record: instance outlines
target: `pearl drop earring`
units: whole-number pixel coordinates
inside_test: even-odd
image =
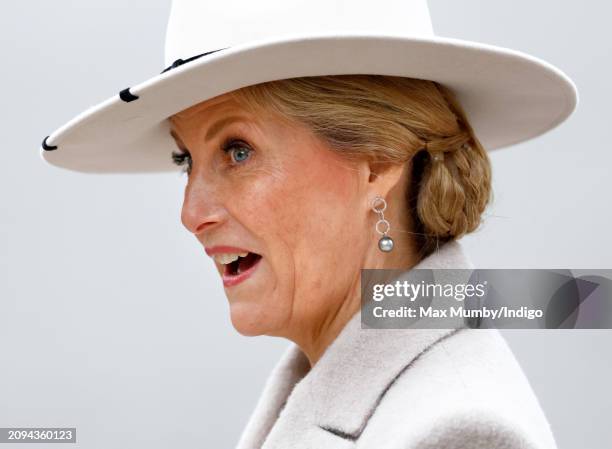
[[[387,235],[390,228],[390,224],[384,217],[383,213],[387,206],[385,199],[380,196],[376,196],[373,200],[371,205],[372,209],[375,213],[379,214],[379,219],[376,223],[375,228],[378,233],[382,235],[378,243],[379,249],[383,252],[389,252],[393,249],[394,243],[391,237]],[[384,230],[380,230],[380,226],[384,226]]]

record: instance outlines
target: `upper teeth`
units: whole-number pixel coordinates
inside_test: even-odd
[[[213,258],[220,263],[225,265],[231,263],[235,261],[240,257],[245,257],[248,255],[248,251],[243,253],[227,253],[217,254],[213,255]]]

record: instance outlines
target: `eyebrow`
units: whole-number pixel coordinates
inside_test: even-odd
[[[212,125],[207,132],[204,138],[205,143],[212,139],[227,125],[233,122],[238,121],[246,121],[247,119],[241,116],[230,116],[219,120]],[[175,140],[177,144],[180,144],[179,147],[185,147],[181,139],[180,139],[175,131],[171,129],[170,134]]]
[[[205,143],[215,137],[221,130],[225,126],[232,122],[239,121],[246,121],[246,118],[241,116],[230,116],[225,118],[221,119],[213,124],[209,129],[206,134],[204,140]]]

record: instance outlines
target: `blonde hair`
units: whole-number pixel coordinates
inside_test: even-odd
[[[412,163],[411,187],[406,193],[416,240],[422,257],[431,253],[440,243],[458,238],[476,229],[481,221],[481,216],[491,197],[491,166],[486,152],[476,137],[462,109],[450,89],[436,82],[411,78],[375,75],[337,75],[286,79],[257,84],[231,92],[233,98],[253,110],[277,112],[282,117],[305,124],[333,149],[350,158],[356,157],[378,162]],[[431,154],[442,154],[442,158],[432,158]]]

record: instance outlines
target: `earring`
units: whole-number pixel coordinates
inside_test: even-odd
[[[387,234],[390,229],[390,224],[384,217],[383,213],[387,206],[385,199],[377,195],[373,200],[371,204],[372,209],[375,213],[379,214],[379,219],[376,224],[375,228],[378,233],[382,235],[378,243],[379,249],[383,252],[389,252],[393,249],[394,243],[391,237],[390,238]],[[380,230],[380,226],[384,226],[384,231]]]

